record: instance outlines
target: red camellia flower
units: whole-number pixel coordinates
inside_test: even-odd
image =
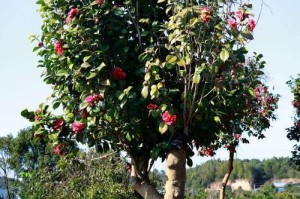
[[[171,125],[175,124],[176,120],[176,115],[171,115],[167,110],[162,116],[162,120],[166,123],[164,124]]]
[[[100,95],[95,95],[94,97],[96,101],[102,101],[103,99],[104,98]]]
[[[113,78],[116,80],[125,79],[126,77],[126,73],[124,72],[123,71],[120,67],[116,67],[115,69],[114,67],[113,74]]]
[[[66,20],[66,22],[69,26],[69,24],[74,17],[79,13],[79,9],[78,8],[74,8],[70,10],[68,14],[68,16]]]
[[[210,157],[214,156],[214,153],[212,149],[211,148],[207,148],[204,150],[204,154],[207,156],[211,156]]]
[[[238,24],[237,24],[236,20],[235,20],[231,18],[232,19],[228,19],[227,21],[232,28],[236,29]]]
[[[54,49],[60,57],[61,56],[63,55],[63,48],[61,43],[57,41],[54,43]]]
[[[64,121],[61,119],[57,119],[53,122],[52,126],[53,130],[57,130],[61,128],[62,128]]]
[[[85,127],[85,125],[83,123],[79,122],[74,122],[72,125],[72,131],[76,134],[80,133]]]
[[[147,105],[147,109],[152,110],[158,109],[158,106],[155,104],[151,103]]]
[[[249,19],[248,22],[248,27],[250,31],[253,31],[255,28],[256,24],[254,19]]]
[[[40,116],[35,115],[37,116],[33,117],[35,118],[35,121],[39,121],[40,120]]]
[[[93,96],[94,95],[90,95],[85,98],[85,102],[89,103],[90,106],[93,106],[95,102],[103,100],[103,97],[101,95],[97,95]]]
[[[199,16],[204,23],[206,23],[210,21],[211,17],[211,10],[207,7],[204,6],[200,8],[200,14]]]
[[[102,5],[103,4],[103,0],[98,0],[96,1],[98,5]]]
[[[240,138],[241,134],[234,134],[234,138],[237,140]]]
[[[63,153],[65,146],[64,144],[56,144],[54,147],[53,152],[58,155],[62,156],[63,154]]]
[[[89,103],[90,106],[93,106],[95,101],[96,101],[96,98],[94,96],[90,95],[85,98],[85,102]]]
[[[235,12],[235,16],[241,21],[242,21],[250,15],[246,13],[242,10],[239,10]]]

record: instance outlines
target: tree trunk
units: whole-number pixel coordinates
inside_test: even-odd
[[[166,164],[166,181],[165,188],[166,192],[164,198],[165,199],[183,199],[184,197],[185,188],[186,174],[186,151],[182,149],[174,149],[170,151],[169,151],[167,155]]]
[[[219,199],[224,199],[225,197],[225,192],[228,180],[230,176],[233,169],[234,153],[235,152],[231,151],[229,153],[229,158],[228,162],[227,171],[222,181],[222,184],[220,188],[220,195]]]
[[[133,164],[132,163],[131,170],[130,183],[133,187],[135,191],[141,195],[144,199],[163,199],[162,195],[158,193],[158,191],[148,182],[144,181],[139,178],[137,174],[135,165]]]

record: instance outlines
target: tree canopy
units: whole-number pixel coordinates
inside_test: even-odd
[[[42,105],[35,111],[24,110],[21,114],[34,123],[35,137],[51,142],[54,148],[54,152],[60,155],[74,156],[78,155],[78,143],[85,144],[89,147],[95,147],[97,151],[104,152],[110,150],[124,150],[132,158],[134,165],[133,176],[145,182],[149,181],[148,175],[154,160],[158,158],[178,158],[179,161],[167,161],[168,168],[183,172],[181,179],[173,179],[183,188],[185,173],[185,158],[188,165],[192,165],[193,148],[199,150],[199,154],[212,156],[215,150],[224,146],[233,152],[240,141],[248,144],[247,135],[264,138],[263,130],[270,126],[270,120],[275,119],[273,111],[276,110],[278,97],[272,94],[264,83],[264,62],[261,54],[248,55],[246,44],[253,39],[253,34],[256,24],[251,9],[251,3],[219,0],[206,1],[198,0],[185,1],[163,0],[137,0],[115,1],[97,0],[38,0],[40,14],[43,20],[42,35],[32,35],[30,40],[39,42],[34,49],[41,58],[38,67],[44,68],[43,77],[44,81],[53,86],[52,103]],[[54,114],[52,109],[62,109],[62,115]],[[175,167],[169,164],[176,162],[181,164]]]

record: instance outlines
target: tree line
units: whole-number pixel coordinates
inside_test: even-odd
[[[236,159],[233,164],[233,170],[229,180],[244,179],[248,179],[252,182],[262,184],[269,180],[273,179],[290,178],[300,178],[300,173],[295,164],[289,158],[285,157],[274,157],[274,158],[262,160],[254,159],[249,160],[249,159],[242,160]],[[204,163],[193,168],[187,169],[187,187],[192,188],[203,188],[207,187],[210,183],[222,180],[226,171],[227,167],[227,161],[215,160],[211,160]]]

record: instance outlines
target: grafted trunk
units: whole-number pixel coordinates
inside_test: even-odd
[[[230,176],[233,169],[233,162],[234,156],[234,152],[230,151],[229,154],[229,158],[228,162],[227,171],[222,181],[222,184],[220,188],[220,197],[218,198],[223,199],[225,198],[225,192],[228,181]]]
[[[153,185],[152,185],[148,182],[142,180],[137,176],[136,169],[134,165],[135,164],[132,164],[131,169],[130,183],[133,187],[135,191],[141,195],[144,199],[163,199],[162,195],[158,193],[158,192]]]
[[[186,151],[182,149],[174,149],[170,151],[169,151],[167,155],[166,164],[166,181],[165,188],[166,192],[164,198],[165,199],[183,199],[184,197],[185,188],[186,174]]]

